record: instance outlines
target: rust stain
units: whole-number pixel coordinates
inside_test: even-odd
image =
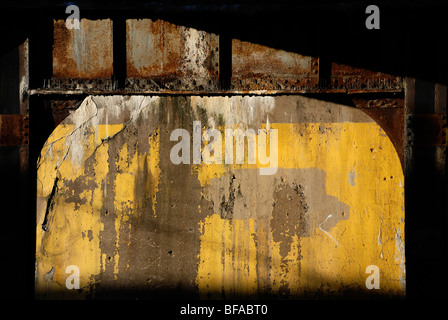
[[[160,20],[153,21],[148,19],[140,20],[129,19],[126,24],[126,31],[127,37],[126,41],[127,55],[127,76],[132,77],[169,76],[179,75],[178,70],[180,69],[181,55],[182,54],[180,46],[182,39],[180,32],[179,27],[167,22]]]
[[[286,78],[302,76],[312,76],[312,58],[310,57],[301,55],[297,53],[288,52],[249,42],[233,39],[232,42],[232,73],[234,77],[244,78],[256,76],[267,75],[278,78]]]
[[[361,75],[366,78],[374,76],[388,77],[389,76],[390,78],[390,75],[383,73],[354,66],[341,64],[342,63],[333,62],[331,65],[331,72],[333,76],[342,76],[357,75]]]
[[[216,78],[218,74],[218,37],[216,35],[174,24],[166,21],[145,19],[140,20],[134,19],[129,19],[126,24],[127,72],[127,76],[130,78],[134,77],[139,78],[171,78],[194,77]]]
[[[379,99],[353,98],[353,101],[357,107],[362,109],[369,108],[404,108],[404,99],[402,98],[383,98]]]

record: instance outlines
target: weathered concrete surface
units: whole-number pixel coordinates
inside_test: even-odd
[[[239,96],[227,97],[206,97],[94,96],[86,98],[82,105],[57,127],[42,149],[37,175],[36,294],[39,298],[159,297],[163,295],[214,298],[254,297],[319,298],[338,296],[405,296],[405,288],[403,175],[399,159],[393,145],[383,130],[360,110],[300,96],[258,97]],[[259,175],[260,163],[230,164],[172,164],[169,152],[178,141],[170,141],[170,134],[177,128],[186,129],[193,140],[193,123],[200,120],[203,128],[245,128],[278,130],[278,171],[272,175]],[[65,268],[74,264],[80,269],[80,290],[67,290]],[[365,284],[368,265],[377,265],[380,271],[380,290],[367,290]]]
[[[155,79],[155,83],[161,79],[174,81],[172,85],[185,88],[195,89],[200,87],[204,90],[209,90],[216,87],[218,79],[219,61],[218,49],[219,45],[218,35],[207,32],[173,24],[163,20],[137,19],[127,19],[126,24],[127,75],[129,83],[134,83],[136,78]]]

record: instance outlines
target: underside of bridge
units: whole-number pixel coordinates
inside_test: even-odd
[[[440,1],[416,1],[378,2],[377,28],[368,28],[368,1],[314,1],[310,2],[262,1],[85,1],[75,3],[18,1],[1,3],[0,110],[0,190],[4,220],[4,265],[10,297],[22,299],[142,299],[147,298],[244,299],[411,299],[447,297],[441,272],[446,266],[448,237],[446,155],[447,54],[447,3]]]

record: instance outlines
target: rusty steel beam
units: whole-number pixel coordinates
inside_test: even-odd
[[[264,77],[254,78],[232,78],[231,90],[220,90],[218,79],[198,78],[163,78],[159,77],[149,78],[126,78],[124,90],[118,90],[117,85],[110,79],[62,79],[52,78],[45,82],[43,88],[29,91],[32,95],[39,94],[156,94],[206,95],[211,94],[215,95],[248,94],[292,94],[315,93],[345,93],[349,94],[366,93],[387,93],[403,91],[403,82],[400,77],[386,78],[340,77],[331,77],[330,83],[320,82],[317,76],[284,79]]]
[[[29,119],[28,115],[8,114],[0,114],[0,146],[16,146],[27,145],[29,142]]]
[[[404,108],[404,99],[402,98],[386,98],[380,97],[382,98],[374,98],[370,99],[360,98],[353,98],[353,101],[357,107],[362,109],[381,108]]]
[[[70,91],[94,90],[97,91],[112,91],[118,89],[118,83],[111,78],[113,77],[105,78],[88,79],[72,78],[68,78],[66,79],[54,77],[50,79],[44,79],[42,89],[45,90]]]
[[[196,96],[223,96],[246,95],[272,96],[281,95],[287,95],[318,94],[346,94],[347,91],[326,89],[302,90],[237,90],[196,91],[182,90],[161,90],[157,91],[147,90],[140,91],[136,90],[125,90],[127,91],[119,90],[108,91],[94,90],[64,90],[42,89],[30,89],[30,95],[37,96],[44,95],[48,96],[57,95],[75,95],[79,96],[96,95],[145,95],[164,96],[169,95],[180,96],[184,95],[185,96],[189,95]],[[382,91],[382,93],[391,93],[402,92],[400,91],[391,90],[389,91]],[[366,94],[371,92],[356,92],[357,94],[366,93]]]
[[[274,78],[266,76],[260,76],[255,78],[233,78],[232,89],[237,90],[255,90],[264,89],[280,91],[290,91],[327,93],[336,93],[338,92],[351,94],[360,93],[389,92],[401,92],[403,89],[403,80],[399,77],[371,77],[355,76],[333,77],[329,78],[328,81],[320,81],[319,77],[315,76],[292,78]]]

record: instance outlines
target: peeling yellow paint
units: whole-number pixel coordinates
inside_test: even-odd
[[[256,253],[257,255],[255,240],[252,236],[254,233],[255,224],[253,219],[245,220],[233,220],[221,219],[219,215],[213,214],[204,221],[201,225],[201,229],[203,233],[201,237],[201,250],[199,256],[200,261],[199,266],[197,283],[199,287],[205,288],[204,297],[210,292],[220,298],[223,288],[226,294],[243,296],[256,294],[257,288]],[[227,285],[224,288],[223,283]]]
[[[43,148],[41,154],[45,161],[39,162],[37,195],[38,201],[36,259],[36,293],[50,292],[55,295],[62,293],[68,297],[83,297],[75,291],[70,291],[65,288],[65,280],[68,276],[64,269],[71,264],[78,266],[80,273],[80,287],[87,289],[95,283],[95,276],[106,270],[107,254],[101,253],[100,244],[101,239],[100,232],[104,227],[100,220],[102,206],[108,194],[106,188],[109,171],[109,148],[107,143],[103,144],[102,140],[111,137],[122,129],[124,125],[98,125],[96,132],[92,127],[87,139],[83,144],[84,157],[94,153],[93,175],[86,174],[85,167],[75,167],[68,159],[68,149],[72,132],[77,128],[73,125],[64,124],[57,127]],[[148,139],[150,154],[141,154],[137,152],[130,156],[126,143],[122,146],[115,164],[119,170],[114,179],[114,188],[108,192],[114,192],[116,244],[113,260],[114,279],[118,278],[120,257],[119,251],[120,237],[129,237],[131,225],[126,226],[130,215],[135,214],[135,197],[134,186],[137,172],[143,170],[145,161],[152,180],[148,182],[149,197],[153,198],[153,208],[155,214],[155,203],[160,174],[159,161],[160,138],[158,134]],[[92,190],[79,193],[79,203],[70,202],[65,195],[74,195],[72,190],[61,190],[64,194],[53,199],[54,204],[48,218],[52,220],[48,231],[43,231],[42,226],[46,214],[47,204],[57,177],[66,181],[74,181],[79,178],[94,183],[97,187]]]
[[[42,230],[42,225],[46,210],[46,206],[40,206],[40,213],[38,217],[36,233],[36,292],[49,292],[53,295],[60,297],[75,297],[80,294],[75,290],[70,291],[65,288],[65,281],[68,276],[65,271],[69,265],[76,265],[80,271],[80,288],[87,288],[94,283],[93,277],[102,270],[99,243],[100,239],[99,234],[104,227],[100,220],[100,210],[103,197],[102,191],[98,188],[91,192],[82,192],[79,196],[81,201],[76,204],[61,196],[54,199],[54,207],[47,218],[51,220],[47,231]],[[41,154],[47,155],[44,168],[38,168],[38,186],[37,191],[38,203],[45,203],[50,195],[57,176],[62,177],[67,180],[74,181],[85,176],[85,180],[101,185],[101,177],[107,170],[105,164],[108,160],[108,145],[100,145],[96,151],[94,160],[99,174],[94,177],[87,176],[83,167],[75,170],[69,165],[65,165],[62,151],[66,145],[69,132],[74,129],[67,125],[58,127],[49,139]],[[71,190],[62,190],[63,194],[71,195]],[[54,267],[54,275],[50,274]],[[50,148],[52,154],[48,157]],[[78,223],[69,223],[76,220]],[[65,188],[58,185],[57,188]],[[59,259],[54,259],[55,255]]]
[[[99,124],[97,128],[97,135],[98,141],[100,144],[101,140],[106,139],[111,137],[123,129],[123,124]]]
[[[325,189],[327,193],[350,206],[350,219],[338,221],[334,228],[324,231],[315,221],[309,237],[294,235],[288,255],[284,258],[280,254],[279,243],[275,242],[270,231],[265,228],[270,225],[268,220],[224,220],[216,213],[208,217],[200,224],[201,238],[197,284],[201,293],[205,295],[211,292],[228,297],[241,292],[252,293],[261,283],[268,284],[272,294],[282,294],[282,287],[287,287],[290,294],[302,295],[308,292],[334,293],[344,286],[365,290],[365,268],[369,265],[377,265],[381,272],[381,289],[383,293],[404,295],[404,248],[398,244],[404,243],[403,176],[400,162],[393,145],[387,136],[379,134],[378,125],[374,123],[327,123],[323,124],[271,124],[271,128],[279,129],[279,168],[319,168],[326,173]],[[250,165],[211,165],[201,164],[197,170],[201,185],[207,185],[217,172],[224,174],[229,171],[248,168]],[[261,263],[261,252],[270,254],[268,265],[270,272],[246,273]],[[346,178],[351,170],[356,171],[357,183],[352,186]],[[267,240],[256,245],[248,236]],[[224,262],[222,257],[229,257],[229,252],[233,252],[234,256]],[[247,223],[253,223],[256,227],[248,228]]]
[[[206,161],[209,159],[204,159],[204,153],[201,164],[192,166],[192,173],[198,175],[198,179],[202,187],[208,185],[211,179],[218,178],[224,175],[228,170],[235,169],[246,169],[267,168],[271,166],[265,154],[260,159],[260,154],[255,149],[255,164],[248,163],[247,137],[243,139],[246,146],[244,152],[245,164],[236,164],[237,146],[235,140],[233,143],[233,157],[232,164],[226,164],[224,160],[225,158],[226,146],[225,148],[226,141],[224,129],[228,129],[235,130],[239,129],[246,130],[247,128],[242,129],[240,125],[235,125],[228,128],[222,126],[218,126],[217,129],[221,131],[222,143],[222,152],[221,156],[222,162],[221,164],[213,163],[213,161]],[[259,129],[263,130],[261,134],[255,134],[255,144],[258,148],[260,143],[268,154],[271,147],[271,136],[273,133],[266,132],[266,124],[262,124]],[[279,141],[277,144],[273,146],[273,150],[277,150]],[[277,126],[270,126],[270,129],[278,129]],[[203,147],[207,146],[208,142],[204,140]],[[261,137],[264,140],[260,141]]]
[[[207,216],[209,190],[215,181],[233,173],[247,171],[270,165],[250,164],[242,164],[200,164],[191,166],[191,176],[199,182],[201,199],[192,199],[193,206],[204,219],[199,223],[200,243],[198,250],[196,284],[202,297],[250,297],[264,294],[302,296],[317,294],[330,295],[346,288],[365,290],[366,266],[377,265],[381,273],[381,294],[405,295],[404,240],[404,180],[400,162],[392,143],[376,123],[271,123],[269,128],[278,130],[278,164],[285,176],[274,175],[253,181],[252,201],[258,201],[255,184],[288,181],[288,173],[300,169],[317,169],[325,173],[324,193],[347,205],[350,209],[348,220],[340,220],[332,227],[326,227],[322,220],[310,219],[310,233],[300,235],[285,227],[281,232],[288,240],[286,253],[284,240],[277,241],[271,226],[272,214],[259,214],[257,207],[249,201],[245,214],[226,219],[216,209]],[[136,229],[135,220],[142,218],[142,195],[151,200],[152,212],[151,241],[157,247],[158,233],[167,226],[159,223],[163,217],[162,212],[156,212],[157,201],[169,199],[169,190],[159,191],[162,172],[160,166],[160,127],[146,139],[133,143],[108,144],[110,139],[124,128],[124,124],[100,125],[82,129],[89,134],[74,138],[82,125],[62,124],[56,128],[43,147],[37,173],[36,292],[49,293],[55,296],[80,297],[101,281],[99,275],[107,272],[114,281],[119,281],[122,273],[132,269],[131,250],[140,250],[138,246],[132,247],[132,232]],[[65,289],[65,268],[73,264],[80,268],[81,291]],[[110,239],[102,239],[104,226],[101,220],[107,199],[114,199],[107,204],[113,208],[113,215],[108,216],[111,228]],[[149,266],[163,258],[144,256]],[[70,186],[76,183],[86,188],[76,194]],[[181,255],[177,251],[168,257],[174,261]],[[145,283],[156,283],[157,279],[145,278]],[[108,244],[107,250],[101,244],[101,240]],[[206,205],[198,204],[204,199]]]

